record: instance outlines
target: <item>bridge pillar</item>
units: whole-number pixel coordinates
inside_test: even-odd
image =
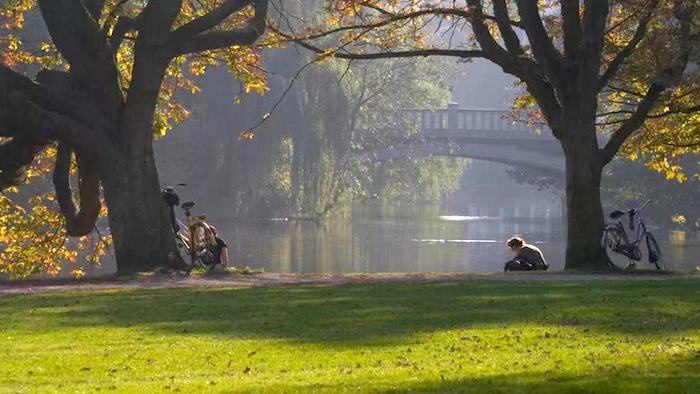
[[[447,119],[447,127],[448,131],[455,132],[459,130],[459,104],[452,102],[448,104]]]

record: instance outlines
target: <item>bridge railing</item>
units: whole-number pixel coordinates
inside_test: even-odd
[[[452,103],[447,109],[438,109],[434,110],[424,109],[406,109],[402,111],[402,120],[424,133],[455,134],[461,134],[465,132],[475,132],[496,137],[500,135],[511,135],[516,131],[521,137],[529,135],[536,136],[531,127],[523,122],[512,118],[512,112],[501,110],[471,109],[460,108]],[[540,125],[541,134],[539,138],[551,136],[550,128]]]

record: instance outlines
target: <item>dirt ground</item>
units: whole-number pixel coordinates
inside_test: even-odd
[[[42,292],[153,288],[206,287],[255,287],[289,285],[337,285],[383,283],[411,283],[434,282],[477,281],[510,282],[532,282],[607,281],[654,280],[671,280],[692,279],[700,281],[700,275],[694,274],[661,273],[649,272],[619,273],[565,273],[559,272],[537,273],[497,273],[487,274],[465,273],[377,273],[355,274],[308,274],[286,273],[231,274],[221,273],[198,276],[188,276],[164,274],[142,276],[133,278],[105,278],[78,280],[29,280],[13,282],[0,282],[0,294],[20,294]]]

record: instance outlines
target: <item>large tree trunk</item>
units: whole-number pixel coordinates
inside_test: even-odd
[[[171,260],[170,254],[177,251],[174,237],[165,202],[162,195],[153,150],[152,124],[161,84],[168,62],[142,42],[134,51],[138,59],[135,63],[128,99],[124,107],[119,130],[115,138],[118,142],[116,157],[104,161],[102,178],[105,197],[108,206],[110,227],[116,254],[118,273],[123,274],[151,270],[158,266],[166,264]]]
[[[176,252],[175,240],[161,193],[154,157],[152,153],[143,152],[142,157],[121,157],[104,164],[103,187],[109,213],[109,222],[116,255],[118,274],[124,274],[146,271],[169,262],[171,252]]]
[[[571,124],[579,130],[574,130],[563,143],[566,160],[566,168],[567,232],[566,269],[601,270],[608,269],[609,265],[607,256],[600,243],[604,221],[600,193],[600,185],[602,174],[602,166],[597,156],[597,144],[594,131],[588,130],[584,126]]]

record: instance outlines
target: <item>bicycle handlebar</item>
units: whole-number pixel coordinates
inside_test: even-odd
[[[647,200],[643,205],[638,208],[634,209],[630,209],[626,211],[622,211],[618,210],[615,211],[610,214],[610,217],[614,219],[618,219],[625,215],[625,214],[629,216],[630,220],[630,228],[633,228],[633,220],[632,222],[633,217],[642,211],[646,206],[652,202],[652,200]]]
[[[652,200],[646,200],[639,208],[633,209],[635,208],[627,210],[626,213],[633,216],[641,212],[646,206],[652,202]]]
[[[635,212],[639,212],[643,210],[646,206],[652,202],[652,200],[647,200],[644,204],[635,210]]]

